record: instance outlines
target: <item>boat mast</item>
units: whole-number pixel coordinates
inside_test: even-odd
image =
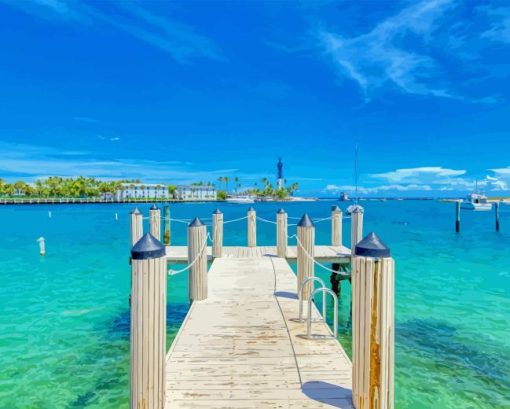
[[[355,148],[355,156],[354,167],[355,187],[355,195],[354,200],[355,204],[358,204],[358,198],[359,200],[358,193],[358,183],[359,175],[358,156],[358,146],[356,143]]]

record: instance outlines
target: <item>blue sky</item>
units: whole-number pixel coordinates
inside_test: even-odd
[[[277,157],[283,157],[285,177],[300,184],[300,194],[325,196],[353,190],[354,146],[359,145],[360,192],[375,196],[451,196],[471,190],[475,180],[490,195],[510,194],[510,2],[411,1],[201,2],[102,2],[46,0],[0,1],[0,178],[9,179],[84,175],[105,178],[140,178],[148,182],[186,183],[199,180],[214,181],[220,176],[239,177],[244,186],[251,186],[262,177],[275,178]]]

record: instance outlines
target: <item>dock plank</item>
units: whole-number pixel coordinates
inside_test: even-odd
[[[321,408],[326,407],[353,408],[351,397],[351,362],[338,341],[334,340],[310,340],[299,337],[306,332],[305,324],[294,321],[298,314],[298,301],[296,295],[296,278],[285,258],[258,255],[277,250],[273,247],[252,248],[243,251],[239,248],[227,247],[223,257],[215,259],[208,274],[209,286],[209,295],[207,299],[193,303],[167,355],[166,372],[167,408]],[[327,329],[323,323],[314,323],[313,332],[327,334]],[[324,250],[329,255],[337,249]],[[239,258],[244,253],[247,257]]]

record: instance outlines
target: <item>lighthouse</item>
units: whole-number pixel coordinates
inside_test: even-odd
[[[283,170],[283,163],[281,158],[279,158],[277,165],[277,186],[278,190],[280,190],[284,187]]]

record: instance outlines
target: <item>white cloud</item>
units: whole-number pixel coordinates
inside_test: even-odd
[[[319,36],[322,47],[340,69],[341,74],[351,77],[362,89],[366,97],[374,90],[390,83],[407,93],[418,94],[427,94],[444,97],[453,97],[452,92],[438,85],[439,69],[435,60],[427,55],[411,51],[405,48],[402,39],[406,36],[412,36],[412,41],[424,43],[436,28],[437,22],[449,8],[452,2],[448,0],[436,0],[420,2],[404,9],[399,13],[377,24],[371,31],[353,38],[346,38],[329,31],[320,31]],[[435,78],[434,85],[430,85]]]
[[[433,190],[431,186],[422,184],[411,184],[407,185],[395,184],[389,185],[383,185],[371,187],[359,186],[357,190],[360,194],[364,195],[375,194],[383,192],[394,192],[417,191],[415,192],[424,191],[429,191]],[[352,194],[356,191],[356,187],[351,185],[337,185],[331,184],[326,186],[325,191],[329,193],[336,194],[343,192],[347,192]]]
[[[105,1],[96,3],[81,1],[43,0],[37,0],[33,2],[23,1],[7,1],[8,5],[18,8],[28,13],[41,17],[48,17],[70,22],[92,25],[102,22],[126,33],[138,39],[167,52],[177,61],[181,63],[188,63],[192,58],[203,57],[219,60],[224,60],[217,45],[210,39],[197,33],[193,27],[177,21],[154,14],[148,11],[146,7],[132,1]]]
[[[452,177],[460,176],[465,174],[467,170],[457,170],[434,166],[432,167],[422,167],[398,169],[388,172],[382,173],[370,174],[369,176],[373,178],[382,179],[392,183],[449,183]]]
[[[483,10],[492,20],[490,28],[482,33],[481,36],[483,38],[487,38],[493,41],[497,42],[506,43],[510,43],[510,7],[482,7],[481,10]]]

